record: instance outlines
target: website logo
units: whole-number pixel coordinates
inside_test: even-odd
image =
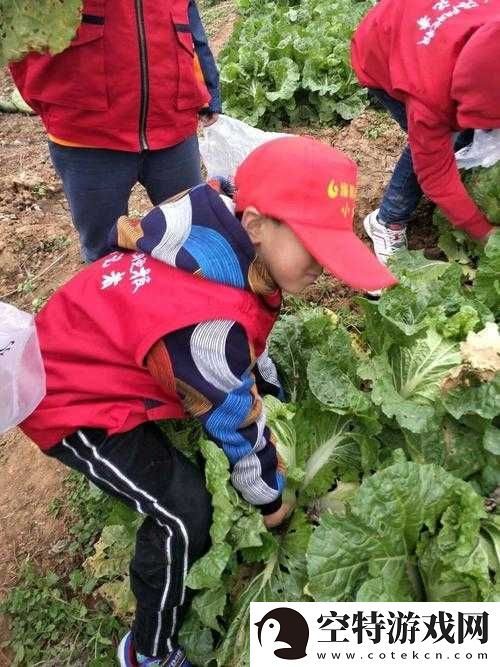
[[[256,625],[258,629],[258,640],[260,645],[265,648],[269,647],[276,657],[286,660],[297,660],[303,658],[307,655],[306,650],[309,639],[309,626],[304,617],[294,609],[286,607],[281,607],[269,611]],[[287,644],[276,648],[277,644]]]
[[[250,606],[250,667],[283,667],[288,664],[299,667],[416,667],[421,665],[427,667],[500,667],[500,604],[496,602],[375,602],[275,602],[252,602]]]

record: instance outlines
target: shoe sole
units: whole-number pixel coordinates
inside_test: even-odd
[[[127,664],[125,656],[125,647],[127,636],[128,635],[125,635],[120,642],[120,643],[117,649],[117,655],[120,665],[120,667],[127,667]]]
[[[365,232],[373,243],[373,238],[372,236],[370,222],[371,213],[364,218],[363,223],[363,227]],[[381,296],[382,290],[366,290],[366,294],[370,296],[374,300],[379,298]]]
[[[125,635],[122,639],[117,649],[117,656],[121,667],[130,667],[126,660],[125,652],[125,648],[128,635]],[[182,667],[183,665],[192,664],[188,663],[187,659],[184,655],[180,662],[172,663],[177,667]]]
[[[363,223],[363,227],[365,232],[369,238],[373,241],[372,232],[371,234],[370,218],[372,214],[369,214],[364,218]]]

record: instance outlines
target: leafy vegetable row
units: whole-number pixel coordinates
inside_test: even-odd
[[[248,614],[251,601],[345,600],[394,601],[500,601],[500,521],[495,498],[485,499],[500,486],[500,362],[499,307],[490,308],[496,287],[485,276],[500,273],[500,231],[488,242],[473,285],[464,282],[459,264],[429,261],[420,252],[401,252],[391,264],[401,284],[383,294],[378,303],[359,298],[360,316],[355,326],[345,327],[332,311],[303,304],[278,322],[272,336],[271,354],[278,365],[290,403],[281,403],[270,396],[265,399],[268,420],[289,470],[287,492],[298,505],[288,524],[273,534],[265,529],[260,513],[241,500],[230,485],[227,459],[215,444],[206,440],[195,422],[165,424],[171,439],[196,462],[201,454],[213,505],[212,548],[189,572],[188,585],[196,594],[179,637],[195,664],[242,667],[248,664]],[[126,573],[135,527],[124,523],[106,528],[87,567],[104,582],[101,591],[121,614],[132,610]]]
[[[352,119],[368,105],[367,92],[360,88],[350,65],[350,38],[365,12],[375,3],[371,0],[277,0],[238,0],[242,16],[219,59],[225,113],[266,129],[277,127],[282,123],[293,124],[318,122],[327,124]]]

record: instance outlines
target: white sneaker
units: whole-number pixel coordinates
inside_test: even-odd
[[[378,260],[385,265],[389,257],[399,249],[407,247],[407,241],[405,228],[398,226],[398,229],[391,229],[382,224],[378,220],[379,209],[376,209],[365,217],[363,224],[366,233],[372,241],[375,254]],[[366,291],[371,297],[380,297],[381,290]]]
[[[389,257],[402,248],[407,248],[407,243],[406,232],[404,227],[398,225],[397,228],[392,229],[382,224],[378,220],[379,208],[366,216],[363,222],[363,226],[365,231],[372,241],[375,254],[380,262],[385,265]]]

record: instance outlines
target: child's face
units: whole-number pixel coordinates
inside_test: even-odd
[[[314,282],[322,274],[322,268],[304,247],[299,239],[292,230],[285,224],[281,224],[260,215],[256,209],[249,207],[243,213],[242,222],[255,248],[257,253],[264,263],[272,278],[281,289],[291,294],[298,294]]]

